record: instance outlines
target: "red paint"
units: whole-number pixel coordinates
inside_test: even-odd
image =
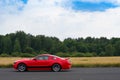
[[[55,64],[59,64],[61,67],[61,69],[70,69],[71,67],[71,62],[70,64],[69,59],[65,58],[62,58],[54,55],[46,54],[42,54],[40,55],[39,55],[31,59],[24,59],[15,61],[13,66],[15,70],[16,69],[17,71],[17,68],[20,63],[24,63],[27,67],[27,70],[51,70],[52,65]]]

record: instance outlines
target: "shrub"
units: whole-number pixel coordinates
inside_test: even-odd
[[[25,50],[26,53],[33,53],[34,52],[33,48],[29,47],[26,47]]]
[[[57,56],[64,57],[70,57],[70,54],[66,53],[65,53],[60,52],[56,54]]]
[[[60,52],[56,54],[57,56],[64,57],[92,57],[97,55],[94,53],[82,53],[78,52],[66,53],[65,53]]]
[[[0,56],[3,57],[9,57],[11,56],[5,53],[2,53]]]
[[[71,57],[84,57],[84,53],[83,53],[75,52],[77,53],[72,53]]]
[[[92,57],[96,55],[93,53],[86,53],[85,52],[84,57]]]
[[[18,52],[15,52],[10,55],[14,57],[18,57],[22,54]]]
[[[35,54],[23,53],[22,54],[21,52],[20,57],[32,57],[37,56]]]
[[[44,54],[49,52],[42,50],[38,53],[40,54]]]
[[[102,52],[98,55],[101,56],[106,56],[106,53],[104,52]]]

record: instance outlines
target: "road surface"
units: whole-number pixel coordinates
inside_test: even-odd
[[[18,72],[11,68],[0,68],[0,80],[120,80],[120,68],[72,68],[71,70],[59,72],[45,71],[34,71],[22,72]]]

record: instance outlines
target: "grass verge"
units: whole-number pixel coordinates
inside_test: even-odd
[[[13,66],[13,64],[9,64],[5,65],[0,65],[0,68],[12,68]]]
[[[72,66],[75,67],[120,67],[120,57],[71,57],[70,59],[72,63]]]
[[[96,67],[120,67],[120,63],[116,64],[73,64],[72,67],[89,67],[87,68]]]
[[[70,60],[72,64],[72,67],[120,67],[120,57],[70,57]],[[16,60],[23,59],[19,57],[0,57],[0,68],[9,68],[13,66],[13,62]]]

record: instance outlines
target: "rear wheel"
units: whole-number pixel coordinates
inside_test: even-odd
[[[57,72],[59,72],[61,70],[61,66],[58,64],[54,64],[52,67],[52,71]]]
[[[25,64],[22,63],[18,65],[18,71],[23,72],[27,70],[27,68]]]

